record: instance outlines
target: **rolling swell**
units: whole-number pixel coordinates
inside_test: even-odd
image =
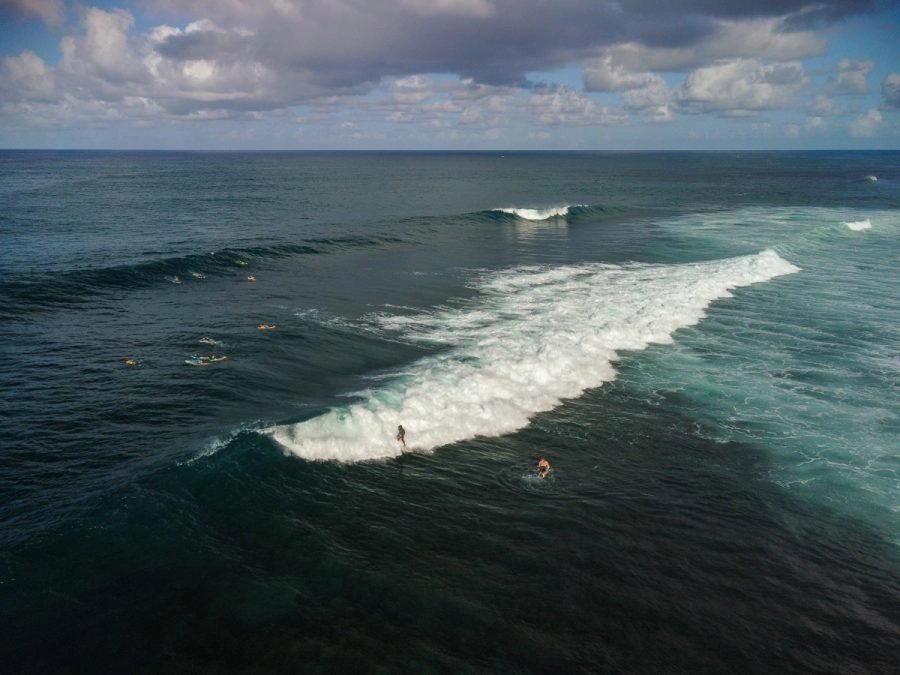
[[[23,314],[56,310],[75,309],[117,291],[128,291],[174,283],[197,283],[203,280],[193,275],[210,276],[225,276],[252,264],[277,259],[308,255],[326,255],[353,249],[378,246],[399,241],[397,237],[346,236],[330,238],[313,238],[302,244],[281,244],[243,248],[230,248],[204,254],[193,254],[136,264],[74,270],[19,279],[0,283],[0,317],[11,318]]]

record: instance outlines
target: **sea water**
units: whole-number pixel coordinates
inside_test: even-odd
[[[0,657],[18,672],[673,672],[892,672],[900,646],[900,244],[900,155],[895,152],[763,153],[202,153],[0,152],[0,614],[4,626]],[[554,466],[548,479],[534,475],[542,455]],[[215,354],[228,358],[198,367],[185,361]],[[406,428],[407,453],[394,437],[399,423]]]

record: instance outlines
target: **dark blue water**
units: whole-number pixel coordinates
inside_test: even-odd
[[[503,672],[894,672],[900,647],[900,264],[900,157],[899,153],[177,153],[0,152],[0,659],[11,672]],[[541,455],[554,466],[548,479],[534,476]],[[402,422],[410,453],[393,438]]]

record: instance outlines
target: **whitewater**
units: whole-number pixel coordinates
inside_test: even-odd
[[[419,452],[478,436],[498,436],[524,427],[532,416],[615,377],[614,363],[620,352],[670,342],[676,330],[699,323],[710,303],[729,296],[733,289],[800,271],[770,249],[755,255],[704,263],[673,265],[574,265],[549,269],[520,268],[487,275],[478,283],[479,298],[464,308],[410,316],[377,316],[379,325],[406,338],[445,345],[442,355],[417,362],[386,384],[359,394],[361,401],[296,424],[274,426],[266,432],[287,451],[308,460],[356,461],[398,456],[402,451],[393,436],[399,423],[407,427],[407,442]]]

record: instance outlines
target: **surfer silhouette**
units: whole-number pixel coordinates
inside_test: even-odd
[[[402,425],[398,425],[398,429],[396,439],[402,443],[403,447],[406,447],[405,438],[405,431]]]

